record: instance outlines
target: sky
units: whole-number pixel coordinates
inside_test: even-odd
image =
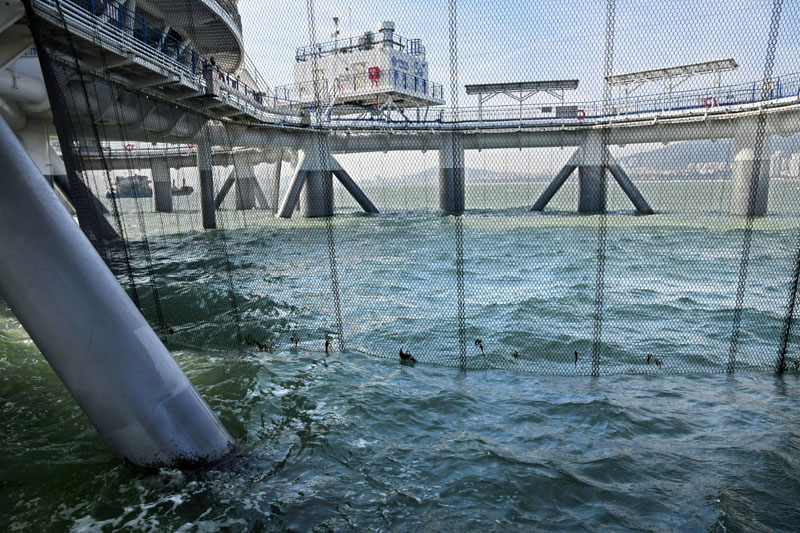
[[[476,97],[464,94],[464,84],[553,79],[579,79],[579,88],[568,100],[589,101],[601,99],[603,86],[605,2],[598,0],[459,0],[458,5],[458,82],[460,107],[477,106]],[[740,66],[736,71],[723,74],[722,84],[751,82],[763,77],[772,0],[617,0],[613,70],[616,74],[733,57]],[[376,30],[380,20],[394,20],[399,36],[422,39],[426,47],[431,80],[444,85],[446,98],[450,103],[448,0],[313,0],[317,42],[331,41],[334,15],[339,17],[342,37]],[[274,86],[293,84],[294,49],[310,42],[307,2],[283,0],[239,0],[246,51],[266,81]],[[776,75],[800,71],[800,2],[785,1],[774,69]],[[688,81],[684,88],[710,86],[710,78]],[[639,94],[658,93],[657,86],[640,87]],[[550,157],[550,166],[556,166],[568,155]],[[548,96],[533,102],[553,101]]]

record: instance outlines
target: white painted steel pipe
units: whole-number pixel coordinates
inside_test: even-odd
[[[173,359],[81,231],[74,223],[6,123],[0,120],[0,156],[4,163],[4,175],[0,182],[0,295],[8,304],[61,380],[116,456],[138,465],[149,466],[200,464],[220,458],[231,450],[234,441]]]

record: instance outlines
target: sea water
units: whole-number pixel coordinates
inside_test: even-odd
[[[607,219],[570,213],[575,190],[561,192],[552,211],[540,215],[526,210],[542,186],[468,187],[468,212],[463,219],[467,372],[461,371],[455,253],[456,222],[435,212],[435,188],[403,186],[368,189],[382,214],[363,217],[337,189],[337,216],[331,229],[321,220],[277,221],[259,212],[218,212],[221,230],[202,233],[193,199],[176,199],[176,213],[155,215],[144,200],[125,200],[121,205],[132,258],[132,275],[116,269],[129,292],[133,278],[142,309],[200,392],[240,443],[236,455],[199,471],[143,470],[116,461],[5,305],[0,307],[0,450],[0,521],[9,531],[114,530],[187,531],[244,530],[512,530],[517,529],[794,530],[800,522],[800,374],[774,375],[800,227],[794,183],[777,182],[772,185],[770,216],[754,222],[734,375],[726,374],[747,221],[726,216],[727,184],[644,183],[641,188],[659,214],[639,217],[613,192]],[[605,223],[602,327],[596,344],[599,225]],[[340,305],[332,296],[329,237],[333,237]],[[396,354],[401,347],[421,361],[414,366],[399,365]],[[800,359],[796,329],[789,342],[788,360]],[[598,350],[601,377],[590,378],[592,349]],[[660,369],[647,362],[649,352],[664,362]],[[339,315],[345,351],[338,350]],[[146,236],[150,265],[142,253]],[[324,339],[334,340],[326,355]]]

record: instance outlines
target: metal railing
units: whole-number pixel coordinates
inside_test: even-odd
[[[162,28],[115,0],[59,0],[36,0],[37,5],[46,7],[60,15],[69,16],[80,22],[100,28],[117,32],[116,41],[120,43],[127,38],[144,46],[139,55],[162,66],[165,63],[191,80],[200,87],[204,87],[203,69],[211,69],[225,93],[224,99],[234,105],[242,107],[251,107],[253,112],[275,113],[264,107],[278,108],[291,112],[300,112],[297,104],[281,97],[278,93],[270,94],[270,91],[248,86],[237,77],[214,64],[213,59],[185,46],[183,42],[164,32]],[[81,16],[82,12],[89,16]]]
[[[205,88],[203,69],[212,69],[221,87],[220,99],[254,117],[264,117],[264,122],[274,122],[267,115],[280,115],[283,122],[301,122],[297,116],[314,101],[313,87],[308,96],[299,93],[304,86],[311,87],[313,82],[281,87],[268,92],[249,86],[234,75],[212,64],[211,59],[186,46],[162,29],[115,0],[35,0],[34,6],[46,9],[54,18],[69,17],[72,23],[95,29],[90,35],[120,47],[123,43],[138,56],[161,67],[166,66],[201,89]],[[574,122],[673,113],[712,112],[717,109],[794,99],[800,102],[800,72],[772,78],[765,88],[762,81],[657,94],[615,98],[609,108],[601,101],[565,102],[519,105],[469,107],[459,108],[458,123],[469,127]],[[367,73],[326,82],[326,100],[332,106],[339,97],[390,89],[403,90],[443,101],[443,86],[398,70],[383,71],[377,80],[370,80]],[[365,115],[363,107],[352,106],[352,118],[347,116],[351,109],[346,106],[339,106],[339,111],[333,116],[326,111],[325,121],[337,124],[373,126],[377,123],[392,123],[413,126],[453,125],[453,111],[445,108],[401,112],[388,110]],[[391,46],[409,46],[410,42],[396,35]]]
[[[381,33],[368,32],[359,36],[340,39],[297,48],[296,53],[296,62],[310,61],[314,56],[320,58],[338,54],[344,54],[356,51],[363,51],[378,48],[391,48],[419,57],[424,61],[426,57],[426,50],[420,39],[407,39],[393,32]]]
[[[751,106],[763,103],[769,105],[793,99],[800,103],[800,72],[776,77],[769,81],[765,92],[762,81],[750,82],[710,88],[704,88],[675,92],[671,95],[651,94],[625,98],[615,98],[609,107],[602,101],[564,102],[518,105],[520,104],[458,108],[458,123],[468,127],[515,126],[527,124],[562,123],[572,123],[638,116],[690,113],[703,113],[743,106]],[[339,125],[345,124],[371,126],[378,122],[392,123],[396,125],[421,126],[453,125],[453,110],[446,108],[427,110],[415,117],[415,113],[383,112],[364,116],[363,109],[352,108],[352,114],[359,117],[347,117],[345,112],[340,112],[334,120]],[[762,93],[767,95],[762,101]]]
[[[392,69],[387,71],[382,71],[377,79],[370,79],[368,73],[338,77],[332,80],[309,81],[291,85],[277,87],[274,91],[280,91],[290,99],[306,104],[314,102],[318,94],[322,102],[323,107],[334,104],[338,100],[356,96],[365,96],[378,92],[384,92],[393,90],[402,91],[416,96],[439,100],[443,103],[443,86],[412,74]]]

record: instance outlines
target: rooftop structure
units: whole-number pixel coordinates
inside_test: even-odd
[[[672,80],[705,74],[715,74],[736,69],[738,65],[734,59],[726,59],[662,68],[610,76],[606,77],[607,85],[614,86],[637,84],[648,82],[660,82],[668,80]]]
[[[510,82],[502,83],[465,85],[467,95],[478,95],[479,120],[483,120],[483,105],[496,96],[504,95],[518,102],[521,116],[522,112],[522,104],[537,93],[544,92],[562,101],[566,90],[577,90],[579,80],[549,80],[546,81]],[[570,116],[575,116],[577,112],[577,107],[571,106],[567,108],[556,108],[557,117]]]
[[[607,85],[617,89],[618,110],[626,110],[628,106],[628,99],[631,94],[643,85],[649,82],[659,85],[662,90],[662,111],[671,110],[672,91],[695,76],[708,75],[713,76],[713,82],[712,91],[706,95],[705,106],[709,108],[718,105],[717,93],[721,85],[721,76],[723,72],[735,70],[738,66],[736,60],[728,59],[682,65],[610,76],[605,78]]]
[[[337,105],[367,106],[382,108],[387,106],[412,107],[423,107],[444,104],[442,86],[428,80],[428,66],[425,49],[420,39],[407,39],[396,34],[394,23],[390,21],[383,21],[376,32],[367,32],[357,37],[345,38],[298,48],[295,55],[296,61],[294,72],[295,83],[293,87],[294,97],[302,103],[313,104],[318,100],[322,108]]]

